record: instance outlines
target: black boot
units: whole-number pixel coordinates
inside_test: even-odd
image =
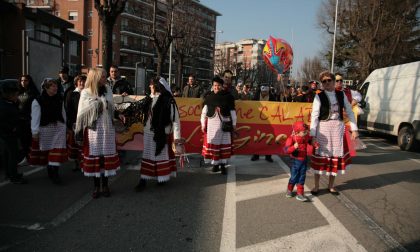
[[[139,183],[138,184],[135,188],[135,191],[140,192],[144,190],[146,186],[146,180],[144,179],[140,179]]]
[[[100,197],[100,178],[96,177],[92,178],[94,179],[94,191],[92,193],[92,198],[96,199]]]
[[[108,177],[102,176],[102,195],[105,197],[110,197],[110,190],[108,186]]]
[[[222,175],[226,175],[227,174],[227,170],[225,166],[225,164],[221,164],[220,167],[221,165],[221,173]]]
[[[52,181],[54,174],[53,175],[54,171],[53,173],[53,167],[51,165],[47,165],[48,178],[49,177]]]
[[[52,178],[52,182],[55,184],[61,184],[61,181],[62,183],[60,176],[59,178],[58,168],[60,167],[56,166],[52,166],[52,174],[53,174]]]
[[[212,169],[212,172],[216,172],[220,171],[219,166],[220,165],[214,165]]]

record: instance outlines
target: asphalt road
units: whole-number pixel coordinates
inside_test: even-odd
[[[315,198],[308,193],[313,184],[313,175],[308,171],[305,191],[310,201],[303,203],[284,195],[289,176],[288,157],[274,157],[275,163],[267,163],[262,156],[259,161],[251,162],[249,156],[234,156],[226,176],[211,172],[211,167],[202,165],[198,155],[190,156],[190,168],[186,167],[179,172],[177,177],[162,187],[151,181],[145,191],[138,193],[133,190],[139,178],[138,165],[142,153],[126,152],[122,169],[111,181],[112,197],[93,200],[90,195],[94,183],[79,173],[71,171],[73,164],[67,163],[61,170],[63,184],[58,186],[48,181],[45,169],[38,167],[22,167],[29,181],[29,185],[14,185],[0,180],[0,250],[9,251],[420,251],[420,199],[417,193],[420,189],[420,152],[401,152],[394,144],[395,139],[374,135],[367,135],[362,138],[369,147],[358,153],[349,172],[337,178],[336,188],[342,193],[338,196],[333,196],[324,190]],[[324,187],[326,181],[324,177],[321,182]]]

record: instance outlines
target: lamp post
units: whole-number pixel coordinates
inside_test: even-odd
[[[171,43],[170,42],[169,57],[169,75],[168,80],[170,88],[171,86],[171,82],[172,76],[171,78],[172,66],[172,60],[173,42],[173,38],[172,38],[173,34],[173,30],[174,14],[174,0],[172,0],[172,5],[171,20],[170,35],[172,39]]]
[[[334,69],[334,65],[335,49],[336,37],[337,21],[338,5],[338,0],[336,0],[335,18],[334,32],[333,43],[332,54],[331,69],[331,73],[333,73]]]
[[[213,30],[215,31],[210,31],[215,34],[215,39],[214,54],[213,58],[214,58],[213,70],[213,74],[215,74],[216,62],[216,45],[218,42],[218,38],[217,34],[219,33],[223,33],[223,30]],[[218,60],[220,60],[219,58]],[[220,65],[220,62],[219,63]]]

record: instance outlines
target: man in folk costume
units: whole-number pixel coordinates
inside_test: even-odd
[[[358,137],[357,127],[351,105],[343,92],[335,90],[334,77],[332,73],[325,71],[320,74],[320,80],[322,83],[324,90],[315,96],[312,108],[311,118],[310,133],[319,144],[319,148],[315,152],[311,159],[311,166],[315,173],[315,185],[311,193],[315,195],[319,193],[319,184],[320,174],[326,174],[329,178],[328,191],[336,196],[338,193],[334,187],[335,176],[339,174],[344,174],[347,166],[351,163],[351,157],[349,151],[349,143],[345,135],[345,125],[343,119],[343,113],[346,112],[350,122],[351,134],[351,138],[354,139]]]
[[[50,79],[45,81],[42,86],[42,94],[32,102],[31,115],[32,146],[29,163],[33,165],[47,165],[48,176],[49,176],[53,183],[58,184],[61,182],[58,172],[60,164],[67,161],[66,136],[66,127],[65,123],[66,119],[62,96],[58,92],[58,86],[56,82]]]
[[[105,197],[110,197],[110,190],[108,184],[108,177],[116,175],[116,171],[120,169],[120,162],[116,148],[115,128],[113,124],[114,112],[114,105],[112,92],[110,88],[106,86],[106,73],[103,69],[97,68],[92,68],[89,71],[85,85],[85,88],[81,91],[76,121],[75,132],[76,139],[83,148],[83,159],[81,166],[85,176],[94,178],[94,190],[92,194],[92,198],[98,198],[101,194]],[[102,178],[102,192],[100,189],[100,184]],[[124,117],[120,114],[120,119],[124,121]]]
[[[217,173],[220,169],[222,174],[227,174],[226,165],[233,153],[233,149],[232,132],[227,132],[222,130],[222,121],[232,121],[233,131],[235,130],[237,120],[235,108],[235,100],[233,96],[230,92],[223,90],[223,80],[217,76],[213,80],[212,92],[206,96],[201,115],[201,127],[203,134],[203,145],[202,154],[206,163],[211,163],[213,167],[212,171]]]
[[[171,93],[169,85],[164,78],[157,77],[152,79],[149,85],[151,94],[145,98],[146,100],[143,107],[143,114],[144,134],[143,132],[144,147],[140,171],[141,177],[139,183],[136,187],[136,191],[143,191],[146,186],[146,180],[156,180],[161,185],[170,180],[170,177],[176,177],[176,173],[177,169],[176,164],[175,155],[172,149],[172,142],[181,143],[181,132],[178,108],[176,102]]]

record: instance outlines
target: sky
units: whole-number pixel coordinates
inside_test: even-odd
[[[326,36],[319,27],[317,23],[317,14],[321,6],[322,0],[200,0],[200,3],[222,14],[223,15],[217,18],[217,31],[223,31],[223,33],[217,33],[217,43],[221,43],[227,41],[232,42],[236,42],[242,39],[252,38],[259,39],[268,39],[270,35],[286,40],[292,46],[294,54],[294,60],[293,67],[299,69],[304,59],[318,55],[326,43],[322,43],[322,36]],[[292,73],[295,75],[296,71]]]

